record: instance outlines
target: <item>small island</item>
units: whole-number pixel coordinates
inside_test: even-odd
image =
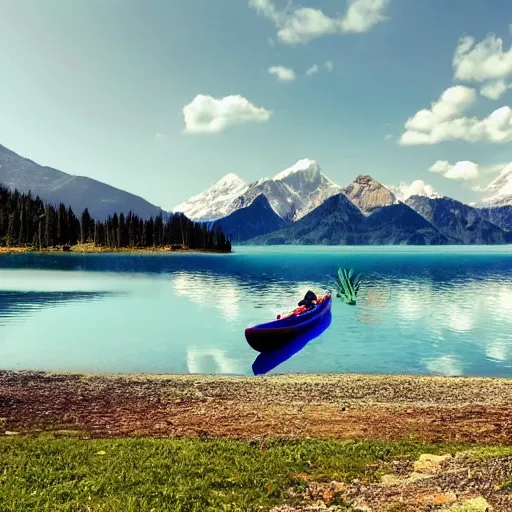
[[[218,223],[201,223],[192,221],[182,214],[162,214],[145,220],[132,212],[127,213],[115,213],[102,221],[93,219],[86,208],[78,218],[71,208],[61,203],[58,207],[43,202],[39,197],[33,198],[30,193],[26,194],[0,186],[0,253],[49,252],[76,252],[83,253],[126,252],[198,252],[231,253],[231,243]]]

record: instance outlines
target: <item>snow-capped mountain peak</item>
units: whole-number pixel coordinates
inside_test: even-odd
[[[231,188],[239,186],[244,186],[247,184],[240,177],[233,173],[229,173],[219,180],[213,187],[220,188]]]
[[[512,205],[512,162],[501,171],[498,177],[493,180],[484,190],[491,193],[488,197],[484,198],[482,202],[487,205],[503,206],[508,205]]]
[[[309,176],[313,178],[317,177],[320,173],[320,167],[318,163],[314,160],[306,159],[302,159],[297,161],[293,166],[277,174],[274,178],[275,181],[279,181],[288,178],[293,175],[299,173]]]
[[[230,205],[249,188],[244,181],[235,174],[231,173],[226,175],[205,191],[196,195],[175,207],[172,212],[181,212],[191,219],[199,221],[203,221],[214,220],[230,214],[233,210]]]
[[[315,160],[303,159],[298,161],[291,167],[279,173],[273,178],[264,178],[247,185],[236,174],[228,174],[203,193],[197,195],[173,209],[182,212],[193,220],[208,221],[222,218],[239,209],[249,206],[259,195],[264,194],[274,211],[282,218],[288,220],[298,220],[320,205],[331,196],[341,192],[341,188],[335,184],[321,172],[319,164]]]
[[[432,199],[444,197],[436,191],[434,189],[431,185],[427,184],[422,180],[414,180],[410,185],[404,182],[402,182],[397,186],[386,187],[396,196],[396,198],[401,201],[405,201],[413,196],[422,196],[427,197]]]

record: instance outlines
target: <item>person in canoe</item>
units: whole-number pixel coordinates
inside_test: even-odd
[[[318,301],[318,297],[316,295],[313,291],[309,290],[305,295],[304,297],[298,304],[299,307],[305,306],[307,308],[305,309],[310,309],[317,305]]]
[[[298,303],[298,307],[292,312],[284,316],[278,315],[276,319],[281,319],[288,318],[292,316],[297,316],[317,306],[323,299],[317,297],[315,293],[310,290],[305,294],[303,299]]]

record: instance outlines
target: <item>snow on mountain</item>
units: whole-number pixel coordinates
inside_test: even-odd
[[[432,186],[427,184],[422,180],[415,180],[409,186],[406,182],[401,182],[399,186],[393,186],[387,187],[396,197],[399,201],[405,201],[413,196],[420,196],[434,199],[444,197],[434,190]]]
[[[240,178],[236,175],[231,173],[221,179],[211,187],[205,191],[194,196],[187,201],[180,204],[173,209],[175,213],[179,212],[185,214],[188,218],[198,221],[209,221],[224,217],[230,214],[237,209],[233,204],[235,200],[247,191],[248,185]]]
[[[491,182],[485,189],[485,191],[490,193],[490,195],[483,199],[482,203],[487,206],[512,206],[512,163],[510,163],[502,170],[498,177]]]
[[[298,161],[295,165],[281,172],[274,177],[274,182],[284,185],[288,196],[288,203],[293,205],[288,216],[290,220],[297,220],[303,217],[322,204],[329,198],[340,193],[341,188],[330,180],[326,175],[322,173],[319,165],[315,160],[304,159]],[[277,205],[273,205],[273,198],[269,198],[271,204],[275,209]],[[277,203],[280,198],[275,198],[274,202]],[[285,218],[287,215],[280,215]]]
[[[309,159],[304,159],[299,161],[291,167],[279,173],[273,178],[264,178],[247,185],[234,174],[227,175],[206,191],[177,206],[174,211],[180,211],[194,220],[209,221],[225,217],[237,210],[250,206],[255,199],[262,194],[267,198],[272,208],[280,217],[286,220],[298,220],[320,205],[328,198],[336,194],[340,193],[341,189],[322,173],[317,162]]]

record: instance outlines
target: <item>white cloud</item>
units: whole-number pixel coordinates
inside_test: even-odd
[[[292,69],[281,66],[273,66],[268,69],[268,73],[273,74],[277,76],[278,81],[283,82],[290,82],[296,80],[296,75],[294,70]]]
[[[316,64],[314,65],[306,71],[306,75],[308,76],[312,76],[312,75],[317,73],[319,70],[318,64],[317,66]]]
[[[512,87],[511,85],[507,85],[504,80],[498,80],[493,82],[490,82],[483,86],[480,91],[480,94],[490,99],[497,100],[505,93],[507,89]]]
[[[197,95],[194,100],[183,108],[184,119],[186,126],[184,132],[193,134],[204,133],[219,133],[232,126],[250,123],[265,122],[270,119],[272,112],[262,107],[257,107],[240,95],[232,95],[219,99],[214,98],[206,95]]]
[[[445,178],[458,181],[471,181],[477,179],[479,176],[479,167],[476,163],[468,161],[460,161],[454,164],[451,164],[447,161],[438,160],[430,167],[429,171],[442,174]]]
[[[344,32],[357,32],[355,33],[365,32],[372,28],[377,24],[386,20],[388,18],[383,15],[385,9],[389,3],[389,0],[350,0],[347,12],[344,18],[340,19],[341,26]]]
[[[349,5],[345,15],[332,18],[318,9],[303,7],[288,7],[282,10],[278,9],[273,0],[249,0],[249,5],[275,24],[278,31],[277,34],[280,41],[286,44],[305,44],[315,39],[329,34],[346,33],[365,33],[377,24],[386,20],[383,12],[391,0],[348,0]]]
[[[387,140],[391,140],[393,138],[393,134],[389,133],[385,135],[384,139]]]
[[[512,78],[512,45],[508,51],[503,51],[503,40],[491,34],[475,45],[475,39],[471,37],[464,37],[460,39],[454,54],[452,63],[454,70],[454,78],[463,81],[480,83],[484,84],[480,91],[482,95],[490,99],[496,100],[500,98],[510,86],[505,80]]]
[[[405,130],[398,142],[403,145],[430,145],[449,140],[461,140],[469,142],[487,141],[497,143],[503,143],[512,141],[512,109],[506,105],[492,112],[488,117],[481,119],[474,117],[468,117],[461,115],[476,102],[476,93],[474,89],[459,85],[449,88],[443,92],[439,100],[433,103],[430,109],[422,109],[406,121]]]
[[[476,44],[474,38],[470,37],[464,37],[460,39],[453,58],[454,75],[455,79],[464,81],[481,83],[496,80],[502,79],[512,76],[512,47],[507,51],[503,51],[503,40],[493,35],[489,35],[482,41]]]
[[[316,64],[315,64],[309,68],[305,73],[307,76],[311,76],[319,72],[320,71],[320,67]],[[326,61],[324,64],[325,69],[329,72],[332,72],[334,68],[334,65],[332,61]]]

